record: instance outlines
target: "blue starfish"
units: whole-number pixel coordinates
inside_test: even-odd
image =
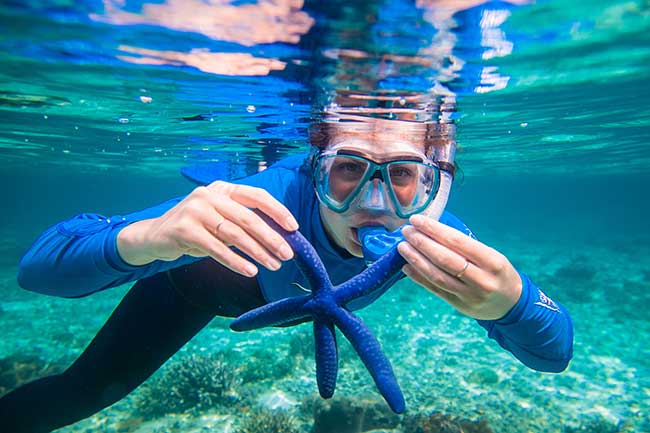
[[[285,238],[294,251],[297,265],[307,280],[312,290],[310,295],[288,298],[273,302],[243,314],[231,323],[230,328],[236,331],[243,331],[285,324],[311,317],[313,320],[317,381],[320,394],[323,398],[330,398],[334,393],[338,369],[338,355],[334,327],[338,327],[343,334],[350,342],[372,376],[380,392],[394,412],[401,413],[405,411],[405,401],[389,360],[384,354],[378,341],[364,323],[345,307],[350,301],[373,292],[390,280],[396,278],[405,262],[395,247],[391,249],[360,274],[337,286],[333,286],[322,262],[313,247],[299,231],[287,232],[265,216],[261,215],[269,225]]]

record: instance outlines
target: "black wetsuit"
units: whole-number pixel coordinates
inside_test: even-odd
[[[120,400],[141,384],[216,316],[234,317],[266,303],[255,279],[244,277],[233,272],[210,258],[138,281],[130,290],[80,357],[63,373],[40,379],[17,388],[0,399],[0,433],[35,433],[48,432],[83,419]]]

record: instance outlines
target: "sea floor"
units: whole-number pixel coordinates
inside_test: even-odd
[[[216,318],[137,391],[113,406],[59,432],[224,432],[285,431],[307,432],[346,431],[407,432],[459,431],[448,426],[472,421],[474,427],[464,427],[463,431],[511,433],[538,432],[578,433],[650,432],[650,311],[650,247],[647,242],[631,240],[593,243],[565,248],[554,243],[537,242],[534,250],[521,239],[506,239],[507,256],[521,270],[528,273],[545,292],[571,310],[575,328],[574,360],[563,374],[545,374],[529,370],[487,338],[483,329],[413,283],[402,281],[371,306],[359,313],[380,341],[392,364],[407,399],[407,415],[393,417],[374,387],[371,378],[346,340],[339,335],[340,372],[334,400],[324,402],[317,396],[311,327],[307,324],[287,329],[270,329],[238,334],[228,330],[229,319]],[[0,271],[0,364],[0,392],[24,380],[64,369],[87,345],[129,287],[117,288],[81,299],[67,300],[33,294],[19,289],[15,281],[16,265],[5,260]],[[219,395],[203,397],[194,407],[177,403],[184,390],[169,380],[175,374],[201,374],[205,369],[192,369],[192,363],[215,362],[212,354],[219,354],[211,374],[227,377],[227,389],[211,390]],[[288,412],[293,428],[273,429],[272,424],[254,426],[251,420]],[[416,427],[416,415],[433,413],[441,427]],[[347,427],[335,426],[345,418]]]

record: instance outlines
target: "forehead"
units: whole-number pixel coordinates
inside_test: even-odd
[[[424,153],[424,144],[401,140],[378,140],[348,137],[342,140],[333,140],[327,148],[329,150],[338,150],[342,149],[359,151],[376,160],[383,160],[395,156],[402,156],[407,155],[422,156]]]
[[[327,149],[344,147],[361,151],[379,158],[393,154],[422,154],[425,150],[425,140],[427,136],[427,125],[420,123],[370,118],[359,118],[354,121],[333,122],[326,125],[326,145]]]

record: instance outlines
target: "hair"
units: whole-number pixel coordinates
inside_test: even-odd
[[[449,160],[449,147],[455,147],[455,125],[451,123],[418,122],[414,121],[392,120],[354,116],[354,119],[349,117],[344,120],[333,121],[325,120],[312,124],[310,128],[310,144],[318,150],[324,150],[334,144],[361,134],[364,138],[379,142],[386,140],[394,141],[398,138],[407,141],[417,142],[421,141],[426,156],[434,160]]]

